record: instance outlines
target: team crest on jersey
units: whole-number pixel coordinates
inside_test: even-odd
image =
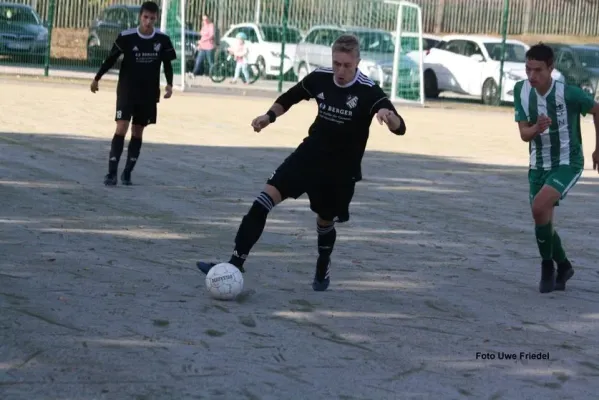
[[[159,52],[161,47],[161,44],[159,43],[155,43],[154,46],[154,51]]]
[[[355,108],[357,106],[358,98],[357,96],[349,95],[347,97],[346,105],[351,109]]]

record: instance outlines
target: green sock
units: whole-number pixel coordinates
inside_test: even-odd
[[[553,233],[553,257],[554,261],[558,263],[558,264],[561,263],[567,259],[565,252],[562,246],[561,240],[559,236],[555,230]]]
[[[543,260],[553,260],[553,228],[551,222],[550,222],[545,225],[537,225],[535,228],[535,234],[540,255]]]

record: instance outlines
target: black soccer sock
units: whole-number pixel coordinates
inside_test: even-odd
[[[232,256],[229,262],[239,268],[242,267],[250,251],[259,239],[264,229],[268,214],[274,207],[274,201],[267,193],[262,192],[256,199],[248,212],[243,218],[235,239],[235,248]]]
[[[125,169],[127,172],[131,172],[134,168],[140,154],[141,149],[142,145],[142,137],[138,137],[132,136],[129,143],[127,157],[127,161]]]
[[[111,144],[111,148],[109,156],[109,175],[116,175],[117,173],[119,161],[123,151],[125,138],[126,137],[115,134],[113,137]]]
[[[327,226],[322,226],[317,223],[318,243],[318,251],[319,255],[318,260],[318,264],[328,264],[331,255],[333,251],[336,238],[336,230],[334,224]]]

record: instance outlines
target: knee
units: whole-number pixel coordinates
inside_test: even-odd
[[[329,228],[334,227],[335,223],[334,221],[327,219],[329,218],[324,218],[319,215],[318,214],[316,220],[318,228]]]
[[[126,136],[129,126],[129,121],[117,121],[116,125],[115,134],[115,135],[120,136]]]
[[[532,215],[534,220],[537,225],[542,225],[548,223],[551,218],[552,206],[547,205],[549,204],[541,201],[534,200],[531,207]]]
[[[143,135],[143,132],[145,127],[140,125],[132,125],[131,133],[133,137],[141,139]]]
[[[256,217],[265,218],[268,214],[276,205],[271,196],[267,193],[263,191],[260,195],[258,195],[247,214],[248,217]]]
[[[317,234],[320,237],[332,237],[333,241],[336,236],[335,222],[328,222],[331,223],[327,225],[319,223],[317,219],[317,224],[316,228]]]
[[[267,184],[264,189],[263,192],[269,196],[273,207],[280,203],[283,199],[281,194],[279,190],[274,186]]]

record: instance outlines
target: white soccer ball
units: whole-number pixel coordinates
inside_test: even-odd
[[[207,290],[213,298],[220,300],[233,300],[242,292],[244,280],[241,271],[233,265],[228,263],[221,263],[212,267],[207,274],[205,282]]]

